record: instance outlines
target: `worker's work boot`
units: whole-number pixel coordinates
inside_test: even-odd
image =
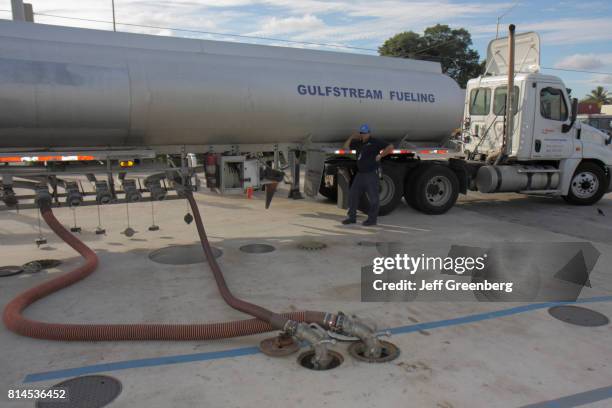
[[[369,218],[362,222],[363,227],[364,226],[373,226],[377,225],[377,221],[375,220],[371,220]]]
[[[342,221],[343,226],[344,225],[347,225],[356,223],[356,219],[352,218],[348,218]]]

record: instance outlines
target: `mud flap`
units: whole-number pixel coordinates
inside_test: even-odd
[[[322,180],[325,160],[327,155],[325,152],[314,150],[307,151],[306,170],[304,185],[304,193],[310,197],[316,197],[318,193]]]
[[[348,169],[344,168],[338,168],[337,175],[337,207],[341,209],[348,209],[348,204],[350,185],[350,177]]]

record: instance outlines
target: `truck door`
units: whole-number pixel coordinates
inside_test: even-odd
[[[534,128],[531,158],[548,159],[555,160],[569,157],[573,152],[573,131],[562,133],[562,125],[570,122],[569,107],[569,99],[562,84],[554,83],[538,82],[535,95],[535,99],[536,103],[534,111]]]
[[[469,102],[466,114],[470,119],[470,133],[473,138],[471,141],[470,150],[478,146],[478,151],[481,152],[487,149],[481,144],[487,137],[486,133],[489,129],[489,123],[488,119],[490,115],[491,105],[491,88],[478,87],[470,90],[469,97]]]

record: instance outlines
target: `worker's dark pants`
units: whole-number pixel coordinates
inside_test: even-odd
[[[364,192],[367,194],[370,204],[368,214],[368,219],[372,221],[376,221],[379,210],[379,179],[376,171],[365,173],[358,172],[355,177],[349,191],[349,202],[348,217],[351,219],[356,219],[356,212],[361,197]]]

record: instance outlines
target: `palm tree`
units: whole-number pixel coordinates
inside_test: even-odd
[[[601,105],[608,104],[612,103],[612,98],[609,93],[609,91],[602,86],[598,86],[590,92],[592,93],[586,95],[584,99],[585,102],[591,102],[598,103],[601,107]]]

